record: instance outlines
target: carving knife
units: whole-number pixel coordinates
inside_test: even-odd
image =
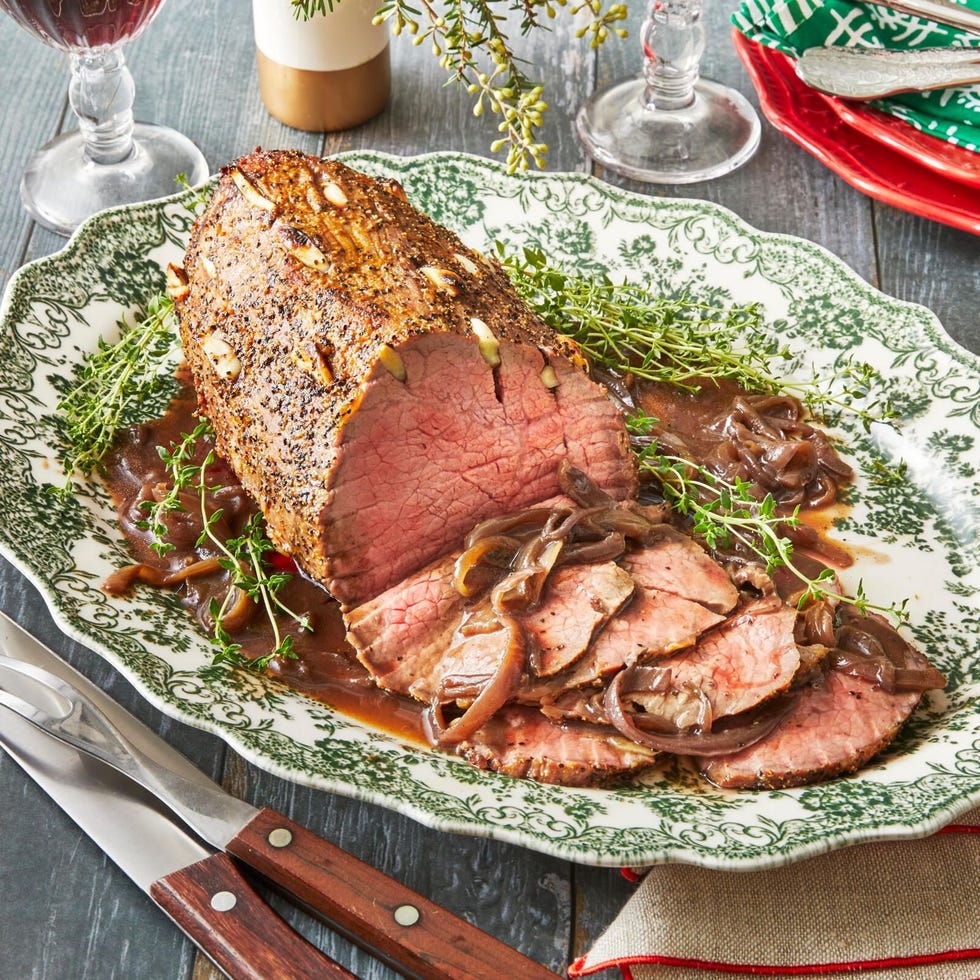
[[[135,787],[131,781],[100,763],[93,763],[74,749],[42,733],[12,713],[0,709],[0,746],[26,771],[142,890],[148,893],[211,960],[232,980],[267,980],[268,976],[332,980],[355,980],[354,975],[325,956],[296,933],[259,897],[227,856],[205,848],[178,827],[151,796]]]
[[[106,715],[123,736],[175,776],[165,792],[155,791],[158,798],[200,837],[223,854],[204,856],[212,868],[219,865],[238,876],[228,854],[238,859],[348,938],[404,974],[426,980],[458,980],[463,977],[504,976],[517,980],[555,979],[556,974],[270,808],[259,809],[228,794],[178,752],[40,642],[0,612],[0,648],[8,655],[51,672],[77,689]],[[145,842],[166,823],[178,830],[163,814],[142,803],[147,815],[129,840],[117,847],[113,833],[93,825],[107,821],[106,797],[86,784],[92,779],[91,766],[82,766],[78,753],[0,708],[0,739],[19,763],[124,869],[146,851]],[[191,884],[178,877],[167,886],[167,872],[201,859],[202,848],[180,849],[171,863],[137,871],[135,880],[173,917],[180,912]],[[99,764],[100,777],[112,778],[113,801],[121,789],[137,800],[143,792],[132,781]],[[68,764],[71,775],[66,788],[55,774],[59,763]],[[200,884],[194,885],[197,904],[211,905]]]

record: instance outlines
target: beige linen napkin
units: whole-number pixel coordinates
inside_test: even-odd
[[[980,976],[980,810],[974,810],[939,833],[923,839],[860,844],[782,867],[752,872],[716,871],[682,865],[658,866],[647,871],[631,899],[588,954],[572,963],[568,975],[582,978],[617,966],[627,980],[743,980],[748,976],[789,977],[814,976],[832,980],[978,980]]]

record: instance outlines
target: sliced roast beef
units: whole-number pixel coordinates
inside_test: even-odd
[[[736,754],[708,759],[701,769],[707,778],[721,787],[735,789],[773,789],[803,785],[854,772],[885,748],[918,704],[921,694],[915,692],[889,693],[872,681],[830,670],[803,688],[789,713],[769,736]]]
[[[801,669],[801,654],[793,638],[797,612],[773,597],[755,602],[704,635],[688,650],[649,662],[647,669],[630,673],[645,676],[645,683],[631,686],[623,697],[650,719],[656,718],[664,730],[709,726],[718,719],[748,711],[789,688]],[[564,691],[553,689],[552,696],[543,698],[542,710],[550,717],[576,718],[601,723],[610,723],[603,702],[603,692],[596,693],[594,687],[574,687],[570,683]]]
[[[357,652],[358,658],[382,688],[423,701],[469,699],[493,674],[505,644],[492,617],[482,617],[486,602],[468,606],[453,584],[454,560],[452,556],[436,561],[369,602],[347,612],[348,637]],[[549,579],[541,604],[516,618],[526,635],[529,673],[546,675],[558,671],[584,654],[595,631],[614,615],[633,592],[633,581],[615,562],[558,567]]]
[[[375,599],[349,611],[346,616],[348,637],[359,659],[380,687],[393,693],[406,694],[414,681],[429,672],[430,664],[439,659],[452,644],[462,618],[464,601],[453,585],[453,555],[433,563],[389,589]]]
[[[531,706],[508,705],[471,738],[459,745],[456,751],[476,767],[543,782],[575,786],[594,786],[622,779],[648,768],[656,761],[656,753],[619,736],[615,730],[603,726],[550,720]]]
[[[664,656],[693,645],[702,633],[724,620],[724,614],[732,610],[738,601],[738,591],[724,569],[707,554],[693,539],[666,525],[661,525],[652,544],[625,552],[619,562],[636,584],[636,592],[630,604],[602,630],[586,657],[577,663],[572,674],[563,679],[568,688],[599,683],[617,670],[642,658]]]
[[[685,597],[638,585],[633,601],[625,610],[605,627],[592,646],[588,655],[574,667],[574,676],[568,677],[568,686],[579,686],[599,682],[610,674],[641,659],[664,656],[693,645],[701,634],[722,621],[724,617]]]
[[[707,699],[714,719],[740,713],[789,688],[801,665],[800,652],[794,639],[797,611],[772,597],[752,604],[700,639],[694,649],[660,660],[656,667],[671,674],[663,698],[688,690],[701,691]],[[656,695],[652,701],[643,703],[648,712],[657,712]]]
[[[550,677],[567,668],[581,658],[588,648],[594,634],[615,616],[634,592],[634,583],[629,574],[612,561],[591,565],[576,565],[559,568],[551,576],[543,603],[520,618],[528,636],[530,647],[531,672],[538,677]]]
[[[705,552],[693,538],[667,525],[661,525],[657,542],[648,547],[629,552],[622,558],[622,564],[639,586],[679,596],[699,603],[717,613],[729,613],[738,602],[738,591],[725,570]]]
[[[557,472],[564,460],[580,468],[616,500],[627,498],[635,488],[635,471],[623,422],[602,388],[586,375],[576,349],[540,322],[518,298],[501,268],[413,209],[398,186],[372,179],[341,164],[289,151],[255,152],[226,167],[207,209],[194,225],[183,270],[173,270],[173,295],[201,409],[216,429],[218,449],[259,504],[274,543],[349,608],[371,598],[452,549],[479,520],[534,504],[558,493]]]

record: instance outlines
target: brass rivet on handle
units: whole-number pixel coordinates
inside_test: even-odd
[[[289,846],[293,839],[292,833],[287,828],[279,827],[272,830],[268,835],[267,839],[270,845],[277,848],[283,848]]]
[[[398,907],[394,910],[393,916],[397,924],[404,926],[413,926],[419,921],[420,913],[417,907],[409,904],[405,904]]]
[[[237,899],[235,895],[228,891],[219,891],[211,897],[210,904],[213,909],[220,912],[227,912],[234,908],[237,903]]]

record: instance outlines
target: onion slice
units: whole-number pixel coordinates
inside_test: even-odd
[[[508,633],[505,649],[494,673],[461,716],[446,725],[443,716],[442,692],[437,693],[430,705],[423,712],[423,730],[430,743],[441,748],[456,745],[470,737],[488,722],[492,717],[514,694],[525,670],[527,655],[526,640],[522,626],[511,616],[500,616],[501,625]]]
[[[685,755],[706,756],[726,755],[735,752],[759,741],[774,730],[796,701],[792,696],[782,696],[771,699],[759,707],[743,714],[724,719],[707,732],[657,732],[644,730],[636,723],[636,715],[625,707],[624,697],[631,690],[636,690],[634,667],[618,672],[608,685],[603,700],[603,706],[607,717],[617,730],[632,741],[655,750]]]

